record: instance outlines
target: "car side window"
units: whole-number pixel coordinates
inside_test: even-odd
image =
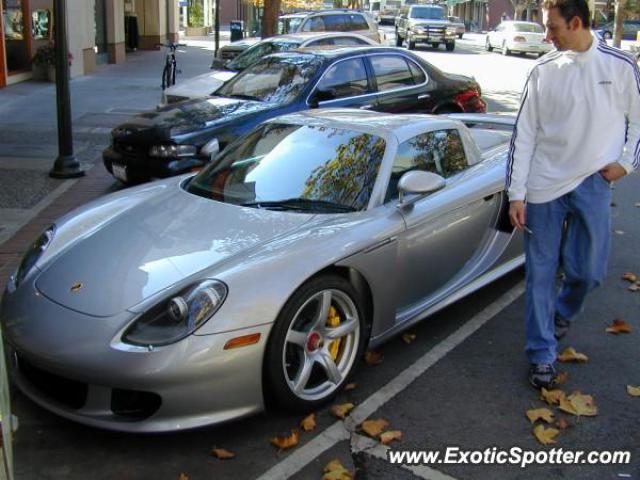
[[[332,38],[324,38],[311,42],[305,46],[309,47],[324,46],[330,45],[334,45],[334,39]]]
[[[346,20],[344,15],[327,15],[323,17],[324,27],[324,31],[335,31],[339,32],[348,30],[345,20]]]
[[[355,30],[369,30],[369,26],[365,19],[362,15],[354,14],[350,14],[348,22],[348,30],[352,31]]]
[[[436,173],[446,178],[451,176],[467,168],[468,166],[462,142],[457,130],[453,129],[438,130],[418,135],[400,144],[395,157],[385,199],[385,203],[398,198],[397,185],[402,175],[409,171],[418,170]]]
[[[414,81],[413,76],[406,61],[402,57],[395,55],[374,55],[370,57],[377,84],[378,91],[384,91],[394,89],[405,86],[414,85]]]
[[[333,44],[338,45],[346,46],[351,45],[368,45],[369,43],[359,38],[351,37],[337,37],[333,38]]]
[[[425,82],[426,81],[426,77],[422,69],[417,66],[414,62],[410,61],[408,61],[408,62],[414,81],[415,84],[421,84]]]
[[[367,75],[363,60],[359,58],[341,61],[329,67],[318,84],[316,90],[315,99],[319,101],[325,101],[360,95],[369,92]]]
[[[310,17],[305,23],[302,28],[302,31],[307,32],[321,31],[325,31],[324,22],[321,17]]]

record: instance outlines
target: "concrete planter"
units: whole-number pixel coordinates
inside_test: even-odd
[[[209,31],[209,27],[186,27],[186,36],[204,36],[208,35]]]

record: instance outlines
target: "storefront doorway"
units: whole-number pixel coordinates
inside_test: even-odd
[[[14,75],[31,71],[31,24],[29,4],[29,0],[0,0],[2,13],[2,40],[4,44],[4,50],[6,61],[2,66],[3,82],[6,83],[8,77]]]
[[[106,4],[105,0],[95,0],[95,34],[96,56],[96,63],[100,65],[108,63],[107,35],[106,14]]]

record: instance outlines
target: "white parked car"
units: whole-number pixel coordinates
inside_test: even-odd
[[[514,53],[533,53],[541,56],[553,49],[552,43],[545,41],[545,33],[543,27],[539,24],[534,22],[516,21],[503,21],[494,30],[487,33],[485,46],[487,51],[491,51],[495,48],[501,50],[502,54],[507,55]]]
[[[374,41],[359,34],[344,32],[315,32],[311,33],[300,33],[271,37],[255,44],[247,49],[231,61],[226,62],[216,59],[212,65],[212,71],[192,78],[171,87],[163,91],[159,107],[193,98],[203,97],[211,94],[235,75],[266,55],[302,47],[334,45],[356,46],[361,45],[379,45]]]

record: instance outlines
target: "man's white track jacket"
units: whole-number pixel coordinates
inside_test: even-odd
[[[598,41],[594,36],[590,47],[586,52],[564,51],[553,51],[539,59],[530,74],[525,87],[508,158],[506,177],[506,185],[510,201],[526,199],[530,203],[543,203],[553,200],[574,189],[587,177],[612,162],[619,162],[629,174],[640,165],[640,72],[636,63],[629,55]]]

